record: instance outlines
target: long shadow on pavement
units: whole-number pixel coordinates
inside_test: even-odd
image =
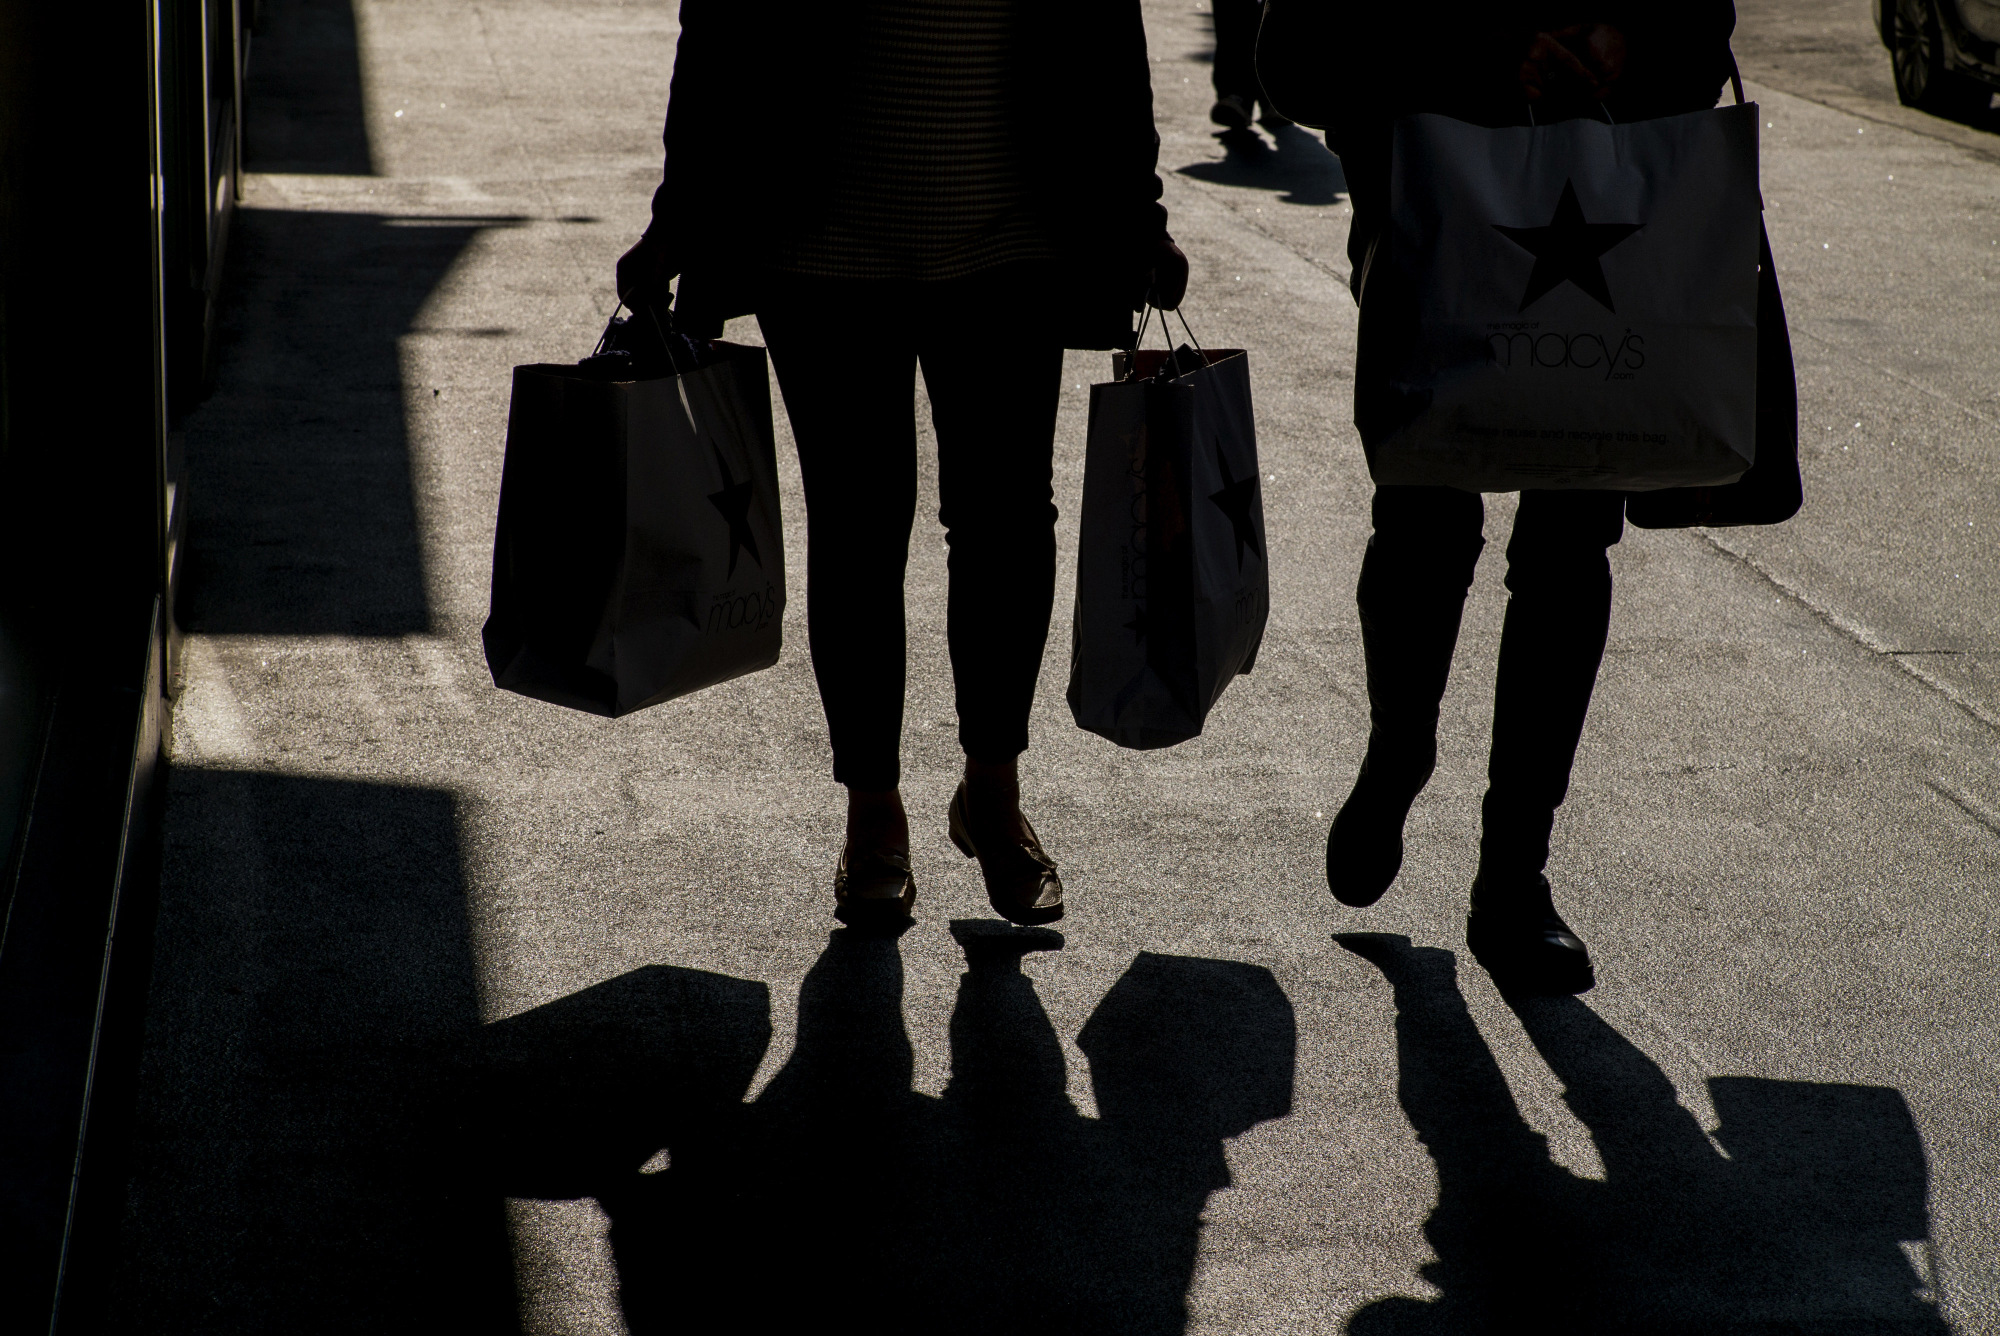
[[[458,1137],[470,1170],[512,1196],[595,1197],[609,1215],[624,1318],[634,1336],[694,1330],[1180,1333],[1206,1198],[1230,1182],[1223,1141],[1290,1110],[1294,1056],[1293,1009],[1267,970],[1241,963],[1140,954],[1080,1033],[1101,1117],[1083,1118],[1067,1097],[1060,1044],[1019,961],[1028,952],[1060,948],[1060,934],[987,922],[953,924],[968,959],[951,1024],[952,1078],[940,1098],[913,1092],[898,943],[841,928],[802,985],[795,1052],[753,1103],[741,1102],[770,1035],[762,984],[655,966],[488,1028],[464,1054]],[[663,1146],[666,1168],[641,1172]]]
[[[1708,1083],[1720,1121],[1715,1148],[1657,1065],[1576,997],[1511,1003],[1534,1046],[1565,1086],[1565,1101],[1591,1133],[1606,1170],[1603,1182],[1579,1178],[1551,1162],[1545,1140],[1526,1125],[1457,985],[1454,954],[1386,934],[1346,934],[1336,940],[1381,969],[1395,991],[1401,1103],[1437,1167],[1440,1198],[1424,1229],[1438,1259],[1423,1274],[1443,1292],[1436,1300],[1395,1297],[1364,1307],[1348,1324],[1354,1336],[1532,1331],[1551,1333],[1899,1333],[1944,1336],[1948,1330],[1901,1245],[1928,1240],[1927,1162],[1904,1097],[1891,1088],[1718,1077]]]
[[[1279,192],[1282,203],[1317,207],[1339,202],[1348,188],[1340,161],[1314,133],[1297,126],[1282,126],[1269,131],[1269,141],[1252,129],[1226,130],[1215,135],[1225,150],[1224,160],[1193,164],[1179,169],[1181,174],[1214,184]]]

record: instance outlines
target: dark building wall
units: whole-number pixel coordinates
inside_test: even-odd
[[[235,194],[241,37],[236,0],[160,0],[92,10],[0,0],[0,1331],[87,1330],[89,1238],[114,1224],[122,1191],[117,1142],[143,998],[157,833],[152,814],[173,634],[171,419],[198,401],[208,380],[209,333]]]

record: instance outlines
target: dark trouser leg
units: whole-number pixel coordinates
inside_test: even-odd
[[[1481,869],[1482,883],[1526,881],[1544,869],[1555,811],[1566,797],[1571,769],[1606,642],[1613,584],[1606,550],[1623,536],[1623,493],[1587,491],[1524,491],[1508,550],[1510,597],[1500,650],[1488,792],[1484,800]]]
[[[801,283],[765,302],[759,318],[792,425],[803,474],[808,524],[808,626],[813,663],[829,727],[837,781],[857,791],[897,788],[905,676],[904,578],[916,496],[914,403],[915,351],[908,324],[908,302],[894,300],[895,289],[883,284],[835,301],[834,285]]]
[[[941,511],[949,548],[948,636],[962,748],[974,762],[1005,764],[1027,749],[1028,722],[1051,616],[1056,564],[1051,454],[1064,353],[1033,328],[1001,331],[997,342],[1005,350],[1006,374],[996,374],[991,352],[966,347],[960,333],[966,304],[942,294],[933,337],[925,341],[922,364],[938,440]]]
[[[1377,489],[1373,505],[1374,530],[1365,555],[1357,593],[1370,703],[1371,732],[1364,772],[1414,796],[1434,769],[1439,710],[1474,568],[1482,547],[1483,504],[1478,494],[1441,487],[1384,486]]]
[[[1402,831],[1410,806],[1434,770],[1439,711],[1467,592],[1481,547],[1482,503],[1477,494],[1441,487],[1378,487],[1373,504],[1375,530],[1365,555],[1357,594],[1370,702],[1370,738],[1359,778],[1328,833],[1327,861],[1328,886],[1342,902],[1359,908],[1375,902],[1392,884],[1403,859]]]
[[[1254,66],[1255,45],[1263,9],[1261,0],[1213,0],[1212,6],[1216,45],[1212,74],[1215,91],[1218,97],[1234,94],[1253,100],[1261,98],[1261,87]]]

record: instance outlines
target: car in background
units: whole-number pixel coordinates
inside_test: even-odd
[[[1873,0],[1874,23],[1891,56],[1894,82],[1901,103],[1955,119],[1970,120],[1985,116],[2000,85],[2000,0]]]
[[[1874,19],[1896,76],[1896,95],[1905,105],[1959,120],[1975,120],[1987,113],[2000,82],[2000,0],[1874,0]]]

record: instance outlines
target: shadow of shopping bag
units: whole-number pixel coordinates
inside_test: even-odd
[[[785,593],[782,536],[765,350],[719,342],[699,345],[698,366],[683,374],[624,380],[592,367],[595,357],[578,366],[528,365],[515,368],[495,544],[490,614],[482,636],[495,685],[542,701],[616,717],[772,665],[778,658]]]
[[[1119,369],[1134,376],[1091,387],[1068,702],[1078,726],[1135,750],[1170,746],[1201,734],[1207,714],[1233,676],[1252,669],[1269,612],[1269,581],[1247,356],[1242,350],[1194,350],[1185,346],[1175,354],[1151,350],[1121,356]]]

